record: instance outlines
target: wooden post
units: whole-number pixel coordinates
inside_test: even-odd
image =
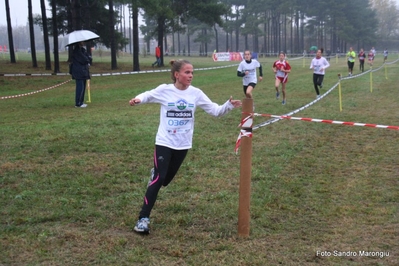
[[[253,119],[251,117],[250,120],[242,126],[242,130],[244,130],[246,134],[243,135],[241,139],[240,166],[240,173],[239,196],[239,204],[238,227],[238,235],[244,237],[248,237],[250,230],[250,207],[251,185],[252,151],[252,123]],[[244,98],[242,102],[242,120],[249,116],[249,113],[253,113],[253,99]]]

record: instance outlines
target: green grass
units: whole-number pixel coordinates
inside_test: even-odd
[[[159,119],[159,106],[150,104],[130,108],[128,101],[139,93],[170,81],[169,72],[162,73],[93,77],[91,83],[91,103],[87,109],[74,108],[74,82],[28,96],[11,99],[0,100],[0,265],[389,265],[399,265],[399,254],[398,131],[393,130],[285,120],[254,130],[253,140],[250,237],[244,238],[237,235],[240,156],[233,153],[242,111],[237,109],[219,119],[197,110],[193,147],[171,185],[161,189],[151,219],[152,233],[146,237],[132,233],[152,166],[154,141]],[[399,63],[386,65],[387,79],[384,68],[373,73],[373,92],[370,92],[370,74],[341,82],[343,111],[339,109],[338,88],[322,100],[294,116],[399,126],[397,87]],[[257,113],[283,115],[312,101],[315,97],[312,81],[312,73],[308,68],[310,60],[289,60],[293,67],[287,87],[287,106],[276,100],[271,65],[274,58],[260,58],[266,76],[253,92]],[[195,71],[194,85],[199,87],[213,100],[221,104],[231,95],[235,98],[243,98],[241,82],[235,66],[222,69]],[[43,77],[0,77],[0,97],[32,92],[69,80],[69,76]],[[333,58],[324,81],[323,93],[338,82],[337,73],[347,74],[345,59],[340,58],[337,63]],[[317,256],[317,251],[378,251],[389,252],[389,257],[355,256]],[[1,73],[41,73],[45,70],[32,70],[22,56],[16,65],[1,60]],[[216,64],[209,58],[189,58],[197,68],[231,64],[229,62]],[[96,57],[91,73],[109,72],[109,57],[100,62]],[[118,58],[119,71],[130,71],[131,57]],[[143,69],[151,69],[153,57],[139,58]],[[268,117],[255,117],[255,125],[265,122]],[[382,64],[381,58],[376,59],[376,68]]]

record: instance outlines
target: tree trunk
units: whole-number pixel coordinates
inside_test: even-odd
[[[130,11],[129,12],[129,21],[128,25],[129,31],[129,53],[132,54],[133,54],[132,47],[132,29],[133,31],[132,25],[133,15],[132,13],[134,12],[133,10],[133,6],[132,5],[132,10]]]
[[[301,13],[300,18],[300,35],[301,43],[300,41],[301,45],[301,50],[305,50],[305,39],[304,35],[305,31],[304,27],[305,21],[305,17],[304,13]]]
[[[166,38],[165,39],[165,47],[161,44],[163,44],[165,25],[165,19],[163,16],[159,16],[158,19],[158,45],[162,48],[160,49],[161,55],[161,62],[160,66],[164,66],[164,50],[167,49],[167,45]]]
[[[286,14],[284,14],[284,18],[283,25],[284,36],[283,40],[284,44],[283,46],[284,48],[284,52],[287,53],[287,18]]]
[[[191,50],[190,43],[190,34],[189,29],[187,24],[187,52],[189,57],[190,55],[190,48]]]
[[[218,53],[219,49],[218,47],[219,47],[218,32],[216,26],[216,24],[214,24],[213,28],[214,26],[215,38],[215,49]]]
[[[73,9],[72,5],[71,0],[67,0],[66,10],[67,12],[67,33],[69,33],[73,31],[73,14],[72,16]],[[72,54],[72,50],[70,46],[68,46],[68,58],[67,62],[72,62],[71,58]]]
[[[132,8],[133,22],[133,71],[140,71],[139,60],[139,25],[138,21],[139,11],[138,9],[134,4]]]
[[[109,0],[109,25],[111,45],[111,69],[113,70],[117,69],[116,48],[115,37],[114,18],[114,13],[113,0]]]
[[[81,18],[81,6],[79,2],[79,0],[70,0],[70,5],[72,24],[72,31],[82,29],[82,26],[80,18]]]
[[[204,45],[204,56],[207,56],[208,54],[208,44],[207,40],[205,40]],[[204,33],[206,37],[207,35],[207,29],[204,29]]]
[[[297,52],[302,52],[304,50],[302,48],[302,51],[301,51],[300,42],[300,29],[299,16],[299,12],[297,9],[295,17],[296,32],[295,37],[295,49]]]
[[[58,46],[59,48],[58,41],[58,35],[57,20],[56,5],[56,1],[54,0],[51,1],[52,9],[52,18],[53,34],[54,54],[54,73],[59,73],[60,71],[59,59],[59,55]]]
[[[292,25],[294,15],[292,14],[291,13],[291,18],[289,22],[291,23],[289,23],[290,25],[290,47],[291,53],[295,53],[294,47],[293,44],[293,23]]]
[[[47,70],[51,70],[51,66],[50,49],[48,34],[47,20],[46,13],[46,9],[45,2],[44,0],[40,0],[41,7],[41,11],[43,27],[43,32],[45,51],[45,65],[46,65],[45,69]]]
[[[181,49],[180,36],[180,30],[177,31],[178,45],[178,55],[179,57],[181,53]]]
[[[95,6],[96,1],[93,2],[91,7],[88,0],[86,0],[86,5],[84,11],[84,19],[85,17],[84,23],[84,27],[82,26],[83,29],[91,30],[91,14],[90,10]],[[86,50],[89,55],[92,56],[92,53],[93,41],[89,41],[91,42],[86,42]],[[92,59],[92,63],[93,65],[93,61]]]
[[[125,12],[125,8],[124,4],[120,5],[122,6],[123,14],[123,35],[125,39],[126,37],[126,27]],[[125,45],[124,50],[125,54],[127,51],[127,45]],[[130,18],[129,19],[130,21]]]
[[[239,51],[239,45],[240,29],[239,18],[240,12],[237,6],[236,9],[236,14],[235,29],[236,37],[235,35],[236,43],[235,51]]]
[[[172,35],[172,48],[170,52],[173,57],[175,54],[175,49],[176,51],[175,46],[175,33],[173,30]]]
[[[16,63],[15,53],[14,48],[13,38],[11,20],[10,14],[9,1],[7,0],[5,0],[6,12],[8,32],[9,46],[10,59],[11,63]]]
[[[28,0],[28,14],[30,37],[31,59],[32,57],[32,67],[36,68],[38,67],[36,55],[35,41],[34,30],[33,18],[32,9],[32,0]]]

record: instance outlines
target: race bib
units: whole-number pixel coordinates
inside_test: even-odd
[[[193,115],[192,110],[177,111],[175,110],[168,110],[166,114],[167,128],[167,132],[170,134],[181,134],[188,133],[192,128],[192,123]]]
[[[285,77],[285,73],[279,70],[278,70],[276,74],[276,77]]]

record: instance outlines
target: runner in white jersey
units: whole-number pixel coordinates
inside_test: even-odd
[[[313,69],[313,82],[316,93],[318,99],[320,96],[319,87],[322,88],[323,81],[325,73],[325,69],[329,67],[330,65],[326,58],[322,57],[323,49],[319,49],[316,53],[316,57],[312,59],[310,66],[310,69]]]
[[[388,55],[388,51],[386,48],[383,52],[384,60],[384,64],[386,62]]]
[[[163,186],[167,186],[173,179],[180,167],[188,151],[192,146],[192,140],[194,128],[194,116],[196,108],[199,107],[209,114],[215,116],[221,116],[227,113],[233,109],[241,106],[241,101],[232,99],[232,97],[221,106],[213,102],[199,89],[191,85],[193,74],[193,66],[187,60],[178,60],[176,61],[171,61],[171,76],[174,84],[163,84],[152,90],[139,94],[129,102],[132,106],[145,103],[157,103],[161,105],[160,114],[160,122],[156,136],[154,156],[154,167],[151,173],[151,178],[148,184],[139,218],[134,228],[134,231],[145,234],[149,233],[150,214],[156,201],[159,190]],[[145,116],[141,121],[145,122]]]
[[[257,79],[256,68],[259,68],[259,81],[262,81],[263,77],[262,68],[261,64],[255,59],[252,59],[251,51],[247,50],[244,53],[244,60],[240,62],[240,63],[237,69],[237,75],[238,77],[242,77],[244,94],[245,94],[247,98],[252,98],[252,92],[255,87],[257,83]]]

